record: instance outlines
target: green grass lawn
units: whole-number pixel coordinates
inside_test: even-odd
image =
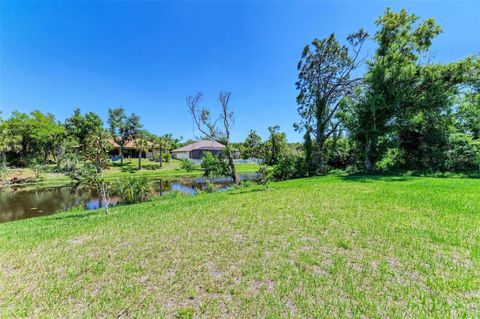
[[[101,211],[75,211],[26,220],[0,224],[0,312],[2,317],[168,317],[274,318],[387,317],[394,318],[457,317],[478,318],[480,314],[480,180],[447,178],[343,177],[320,177],[276,183],[267,192],[257,187],[241,188],[228,192],[164,198],[141,204],[113,208],[108,216]]]

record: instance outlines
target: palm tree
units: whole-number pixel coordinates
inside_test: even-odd
[[[159,137],[155,140],[156,149],[158,149],[160,154],[159,159],[159,163],[161,168],[163,165],[163,155],[166,150],[166,149],[170,147],[170,141],[167,137],[163,136]]]
[[[138,162],[138,170],[142,169],[141,168],[141,160],[143,152],[148,149],[149,144],[148,141],[142,138],[138,138],[135,142],[135,146],[136,146],[139,153]]]

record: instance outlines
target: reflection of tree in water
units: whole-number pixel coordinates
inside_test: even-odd
[[[103,207],[105,203],[102,203],[97,193],[86,188],[82,187],[57,187],[53,188],[42,188],[26,191],[12,189],[0,191],[0,222],[51,214],[55,212],[67,210],[81,205],[88,209],[95,209]],[[152,187],[155,193],[165,193],[173,191],[178,191],[192,195],[197,193],[197,189],[203,189],[207,181],[203,178],[197,178],[195,179],[183,179],[175,181],[164,180],[152,182]],[[231,182],[231,177],[218,177],[212,181],[219,186],[216,190],[221,190],[226,189]],[[240,180],[255,179],[257,174],[240,174]],[[111,197],[110,205],[114,205],[118,203],[118,197]]]
[[[0,212],[0,222],[24,218],[39,216],[49,214],[58,211],[66,210],[81,205],[96,196],[90,190],[78,188],[73,190],[71,187],[56,187],[58,188],[38,189],[27,191],[18,191],[6,193],[2,193],[0,197],[0,206],[2,208]]]

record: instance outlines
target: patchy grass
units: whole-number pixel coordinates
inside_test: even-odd
[[[108,216],[99,211],[74,211],[0,225],[0,312],[2,317],[174,317],[178,318],[207,317],[235,318],[256,317],[282,318],[363,317],[419,318],[426,317],[479,317],[480,311],[480,180],[468,179],[389,177],[325,177],[273,183],[267,192],[255,186],[226,192],[193,196],[169,196],[146,203],[113,208]]]

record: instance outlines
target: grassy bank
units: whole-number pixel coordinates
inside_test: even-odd
[[[129,174],[135,174],[145,176],[151,179],[174,179],[182,177],[190,177],[201,176],[204,170],[198,169],[188,172],[180,167],[181,161],[173,159],[167,163],[163,163],[161,168],[158,162],[147,159],[142,159],[142,169],[138,171],[138,159],[125,159],[123,166],[119,162],[111,163],[110,167],[103,171],[104,177],[108,180],[112,180],[124,177]],[[15,177],[26,181],[18,184],[24,186],[47,187],[64,185],[75,182],[71,178],[61,173],[47,172],[42,172],[39,178],[36,178],[35,173],[31,168],[22,168],[20,169],[12,169],[4,176],[0,180],[0,188],[11,184],[6,182],[11,180]],[[259,164],[237,164],[237,169],[239,173],[258,172]],[[53,171],[55,165],[52,165],[47,168]]]
[[[268,192],[254,187],[192,197],[165,198],[142,204],[113,208],[109,216],[97,211],[75,211],[0,225],[0,312],[3,317],[191,317],[243,318],[248,317],[428,317],[479,317],[480,310],[480,180],[436,178],[354,177],[325,177],[274,183]]]

